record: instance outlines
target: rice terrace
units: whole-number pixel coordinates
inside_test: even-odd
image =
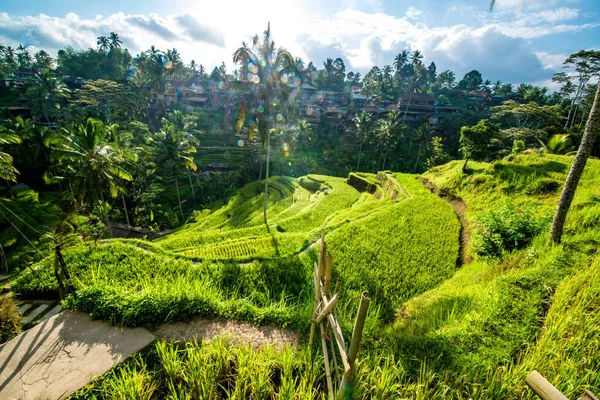
[[[18,3],[10,0],[0,8],[0,399],[211,399],[492,399],[593,400],[600,396],[600,108],[600,9],[594,0],[521,1],[511,0],[309,2],[191,2],[179,0],[167,4],[115,2]]]

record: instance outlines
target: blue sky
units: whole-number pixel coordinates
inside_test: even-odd
[[[426,62],[435,61],[439,71],[451,69],[460,77],[472,69],[478,69],[486,79],[517,83],[524,82],[547,84],[566,56],[581,49],[600,49],[600,0],[499,0],[493,13],[488,12],[488,0],[422,0],[418,1],[374,0],[329,1],[317,0],[279,0],[249,1],[235,0],[107,1],[24,1],[5,0],[0,7],[0,42],[6,45],[24,44],[36,48],[44,48],[52,52],[69,45],[75,48],[95,47],[96,36],[115,31],[122,37],[125,45],[135,54],[146,49],[152,44],[163,50],[176,47],[186,61],[193,59],[209,68],[224,61],[231,69],[231,53],[253,34],[262,32],[269,20],[278,45],[284,46],[294,54],[319,65],[328,57],[343,57],[349,70],[365,73],[374,65],[389,64],[401,49],[422,50]]]

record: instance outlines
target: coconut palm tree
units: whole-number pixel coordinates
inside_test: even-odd
[[[373,127],[374,122],[372,114],[362,111],[361,113],[354,116],[353,121],[357,136],[359,140],[359,152],[356,171],[360,171],[360,163],[362,156],[362,148],[364,143],[370,132]]]
[[[105,36],[101,36],[97,37],[97,44],[99,47],[99,49],[105,52],[110,48],[110,43],[109,39]]]
[[[24,68],[31,68],[32,58],[30,54],[24,46],[20,44],[17,48],[18,53],[17,54],[17,61],[19,65],[19,67]]]
[[[399,131],[403,125],[400,121],[400,114],[396,111],[390,111],[386,119],[383,120],[379,120],[377,131],[377,137],[379,140],[379,142],[385,149],[384,157],[381,170],[385,170],[385,167],[390,147],[394,138],[398,135]]]
[[[55,109],[60,100],[66,98],[70,92],[66,85],[61,81],[55,78],[50,71],[45,70],[33,76],[34,78],[26,94],[33,112],[39,115],[41,112],[44,116],[47,123],[50,123],[49,116],[49,111]]]
[[[561,241],[563,229],[567,214],[574,197],[577,186],[582,175],[588,158],[591,153],[597,133],[600,131],[600,84],[597,84],[595,98],[592,106],[581,142],[562,191],[553,221],[550,233],[551,240],[557,244]]]
[[[16,134],[7,130],[6,128],[0,126],[0,178],[9,181],[16,182],[16,174],[18,174],[17,169],[13,165],[13,157],[9,153],[2,151],[2,146],[13,144],[21,144],[21,138]]]
[[[574,149],[571,142],[570,135],[568,134],[557,134],[553,135],[547,143],[540,142],[545,151],[549,154],[565,155],[573,151]]]
[[[404,66],[408,61],[410,56],[410,52],[406,50],[402,50],[395,58],[393,63],[394,69],[395,67],[396,72],[399,72]]]
[[[200,143],[195,135],[202,133],[196,129],[196,122],[192,116],[188,114],[185,114],[179,110],[175,110],[167,115],[167,118],[163,118],[163,124],[165,125],[170,124],[178,131],[184,132],[187,140],[194,146],[199,146]],[[195,193],[191,177],[190,168],[186,168],[193,200],[195,203]]]
[[[10,46],[6,46],[3,51],[4,57],[4,61],[8,64],[12,65],[16,64],[16,54],[15,49]]]
[[[156,165],[163,167],[172,173],[175,183],[181,219],[185,218],[183,213],[180,192],[177,175],[181,167],[195,171],[197,167],[194,161],[193,155],[196,151],[195,145],[197,143],[194,137],[183,130],[180,130],[172,123],[168,119],[164,121],[163,128],[152,137],[152,151]],[[172,116],[172,120],[179,120],[179,116]]]
[[[414,137],[415,142],[419,144],[419,147],[414,169],[414,173],[416,173],[419,166],[419,162],[421,154],[423,144],[428,142],[431,129],[430,127],[426,122],[418,127],[415,131],[415,139]]]
[[[110,43],[109,44],[110,48],[112,49],[117,48],[121,48],[122,42],[120,39],[118,34],[114,32],[111,32],[109,35],[108,39]]]
[[[296,63],[291,54],[283,48],[276,48],[272,36],[269,23],[262,36],[255,35],[252,40],[252,49],[244,44],[233,53],[233,63],[240,64],[249,62],[253,65],[255,88],[252,92],[252,102],[257,110],[258,128],[259,134],[266,149],[266,173],[263,212],[264,223],[268,226],[267,217],[267,208],[269,176],[271,118],[278,112],[285,112],[290,89],[288,85],[281,80],[282,75],[296,71]]]
[[[422,53],[418,50],[415,50],[412,55],[411,57],[411,61],[414,67],[415,66],[421,65],[423,57]]]
[[[70,130],[62,128],[59,132],[50,138],[46,142],[52,149],[53,164],[43,177],[49,183],[58,182],[64,180],[68,181],[72,197],[78,202],[88,201],[88,204],[97,205],[101,202],[105,204],[105,195],[115,198],[122,189],[122,181],[132,181],[131,173],[125,168],[123,153],[114,140],[114,126],[107,126],[98,120],[88,118],[85,124],[74,124]],[[103,212],[106,226],[110,226],[107,212]]]
[[[53,60],[49,53],[42,49],[37,52],[34,55],[35,62],[34,66],[37,68],[51,68],[53,63]]]

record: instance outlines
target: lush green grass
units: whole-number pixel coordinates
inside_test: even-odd
[[[129,245],[124,241],[109,241],[103,245],[69,249],[63,253],[78,294],[65,302],[69,307],[88,312],[94,317],[129,326],[154,326],[168,321],[187,320],[194,317],[215,317],[248,320],[258,323],[273,323],[284,326],[291,325],[301,329],[307,322],[306,309],[310,279],[302,262],[298,257],[290,259],[280,259],[278,263],[271,262],[255,263],[241,267],[236,264],[205,263],[196,265],[189,261],[151,252]],[[50,261],[48,257],[36,271],[22,274],[14,283],[13,290],[23,297],[47,297],[57,291]]]
[[[370,294],[382,308],[382,315],[385,320],[393,320],[395,310],[402,302],[419,293],[436,286],[452,275],[456,268],[459,246],[459,235],[460,225],[451,208],[442,200],[430,194],[426,194],[398,202],[389,203],[386,207],[368,217],[349,223],[327,236],[328,249],[334,256],[334,274],[342,280],[344,289],[360,291],[368,290]],[[445,232],[441,238],[436,232]]]

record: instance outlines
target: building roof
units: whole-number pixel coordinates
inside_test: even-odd
[[[435,102],[435,98],[432,96],[426,93],[405,93],[400,99],[400,101],[405,102],[403,101],[409,102],[407,101],[414,102]]]
[[[189,101],[200,102],[204,102],[208,100],[208,97],[206,96],[196,97],[192,96],[194,97],[189,97],[185,99]]]

